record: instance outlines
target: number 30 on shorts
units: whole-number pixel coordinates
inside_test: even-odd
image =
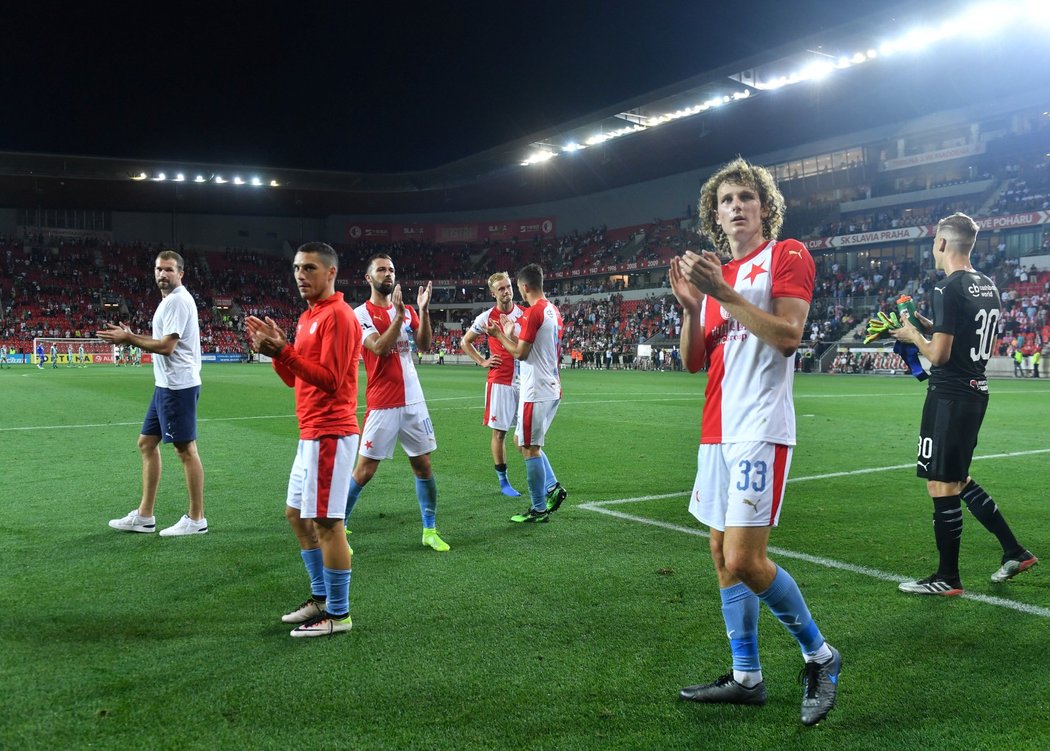
[[[767,466],[766,462],[761,460],[752,462],[748,460],[741,460],[738,465],[740,472],[741,479],[736,483],[736,490],[745,491],[749,489],[757,493],[761,493],[765,490],[767,478]]]

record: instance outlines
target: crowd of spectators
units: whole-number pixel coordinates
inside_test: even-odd
[[[566,326],[565,351],[579,351],[592,366],[611,360],[621,365],[638,344],[653,341],[667,346],[678,338],[679,311],[668,291],[663,267],[675,254],[707,246],[696,233],[695,217],[682,217],[611,229],[603,226],[550,239],[539,237],[446,245],[413,240],[390,244],[355,242],[337,246],[344,266],[353,272],[341,274],[339,288],[353,304],[369,294],[362,273],[369,257],[382,251],[395,258],[408,303],[414,302],[416,285],[435,279],[434,350],[458,351],[458,339],[481,307],[492,300],[484,281],[494,271],[513,271],[528,263],[541,263],[548,275],[548,295],[555,299],[584,295],[585,301],[561,304]],[[0,237],[0,343],[27,352],[33,337],[91,337],[103,321],[124,321],[137,330],[148,330],[157,299],[150,261],[159,248],[145,244],[113,244],[90,240],[47,249]],[[198,299],[203,345],[207,351],[239,352],[244,350],[243,320],[246,315],[272,316],[285,329],[293,327],[301,309],[286,257],[229,247],[223,251],[185,251],[187,287]],[[816,255],[816,288],[806,332],[807,343],[815,347],[830,341],[860,341],[866,321],[879,310],[892,310],[900,294],[912,295],[924,315],[930,316],[928,296],[937,278],[926,249],[923,259],[876,257],[848,270],[835,257]],[[1008,256],[1003,244],[986,252],[975,252],[974,265],[994,279],[1004,295],[999,350],[1005,355],[1020,347],[1042,347],[1050,338],[1047,317],[1050,288],[1046,276]],[[844,216],[815,228],[823,236],[932,224],[951,211],[977,212],[970,201],[948,201]],[[1001,170],[998,196],[990,210],[991,214],[1050,208],[1050,169],[1046,160],[1011,163]],[[651,292],[646,300],[624,300],[626,274],[588,274],[591,268],[634,263],[656,271],[632,278],[632,290],[642,281]],[[1043,235],[1042,249],[1050,253],[1050,234]]]

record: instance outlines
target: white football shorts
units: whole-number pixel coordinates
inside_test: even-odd
[[[518,445],[523,446],[543,446],[546,434],[549,430],[560,404],[560,399],[535,402],[528,402],[522,401],[519,405],[515,438]]]
[[[301,438],[289,478],[286,505],[300,510],[300,518],[345,518],[347,496],[358,447],[359,435],[345,436],[328,436],[315,440]]]
[[[485,410],[483,418],[483,425],[492,429],[507,432],[516,424],[516,420],[518,408],[519,388],[513,385],[486,383],[485,402]]]
[[[437,446],[433,428],[425,401],[401,407],[371,410],[366,413],[361,438],[360,454],[370,459],[381,460],[393,458],[395,445],[398,440],[407,456],[414,457],[428,454],[436,450]]]
[[[722,532],[728,527],[776,527],[778,522],[794,447],[766,442],[751,441],[725,444],[701,444],[698,451],[697,472],[688,511],[702,523]]]

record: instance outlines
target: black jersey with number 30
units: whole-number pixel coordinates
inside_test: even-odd
[[[979,272],[960,270],[937,283],[933,292],[934,332],[948,334],[954,336],[949,359],[944,365],[932,367],[929,385],[930,390],[949,396],[986,400],[988,392],[985,370],[996,340],[1001,309],[999,293],[993,281]]]

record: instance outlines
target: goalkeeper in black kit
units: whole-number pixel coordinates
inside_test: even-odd
[[[969,468],[989,399],[985,369],[993,351],[1001,312],[999,292],[992,280],[972,268],[970,257],[979,228],[972,218],[959,212],[938,222],[933,251],[936,268],[946,275],[933,289],[933,322],[916,315],[920,324],[933,335],[929,340],[917,329],[910,316],[904,316],[900,327],[887,332],[898,341],[914,345],[932,365],[920,428],[917,457],[917,476],[925,478],[933,506],[933,527],[940,562],[936,571],[926,578],[900,583],[899,590],[910,594],[950,596],[964,593],[958,563],[963,522],[961,506],[964,501],[971,513],[998,539],[1003,551],[1000,568],[990,577],[993,582],[1004,582],[1035,565],[1038,559],[1018,542],[995,502],[969,475]]]

